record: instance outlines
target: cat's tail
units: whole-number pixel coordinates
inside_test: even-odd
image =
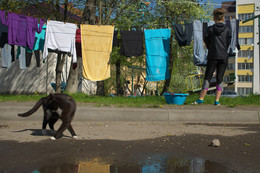
[[[43,104],[43,100],[46,98],[41,98],[34,106],[33,108],[28,111],[27,112],[18,114],[18,116],[23,117],[27,117],[31,115],[39,109],[39,107]]]

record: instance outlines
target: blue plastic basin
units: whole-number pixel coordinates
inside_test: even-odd
[[[166,100],[167,104],[173,104],[180,105],[184,104],[184,103],[186,99],[189,94],[173,93],[165,93],[163,94]]]

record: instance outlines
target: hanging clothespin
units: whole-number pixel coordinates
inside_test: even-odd
[[[232,19],[230,15],[230,21]]]
[[[30,16],[30,13],[28,13],[28,16]]]
[[[182,20],[181,22],[181,26],[183,24]]]
[[[11,12],[13,11],[9,10],[10,13],[13,13]]]
[[[77,22],[75,24],[77,27]]]

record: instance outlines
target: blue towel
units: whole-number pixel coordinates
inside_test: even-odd
[[[155,30],[145,30],[144,32],[145,36],[146,56],[146,72],[147,72],[146,76],[146,80],[149,81],[159,81],[169,79],[170,75],[169,74],[169,59],[170,43],[171,29],[157,29]]]

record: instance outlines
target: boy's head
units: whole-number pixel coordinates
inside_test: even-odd
[[[216,8],[213,12],[214,21],[217,22],[224,21],[224,15],[226,11],[225,9],[221,8]]]

